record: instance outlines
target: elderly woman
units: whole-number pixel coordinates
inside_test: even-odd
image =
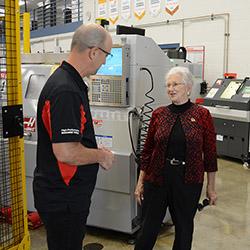
[[[168,207],[175,227],[175,238],[172,250],[190,250],[192,245],[193,223],[202,189],[204,176],[205,171],[207,174],[207,182],[206,193],[211,205],[215,205],[217,197],[215,190],[215,174],[217,170],[216,144],[215,133],[212,118],[208,110],[191,102],[189,98],[193,82],[193,78],[189,70],[184,67],[174,67],[166,74],[166,83],[167,93],[171,100],[172,104],[160,107],[155,110],[152,115],[145,145],[142,153],[140,173],[135,192],[136,199],[142,206],[142,214],[143,222],[136,241],[135,250],[149,250],[153,249],[162,222]]]

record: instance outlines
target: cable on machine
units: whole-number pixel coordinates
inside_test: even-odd
[[[138,112],[137,108],[135,108],[128,113],[128,122],[129,134],[133,152],[136,161],[139,166],[140,164],[140,158],[146,139],[148,129],[153,109],[150,105],[156,100],[149,94],[153,91],[154,87],[154,82],[153,77],[151,71],[147,68],[143,67],[139,69],[142,71],[146,71],[149,73],[151,80],[151,86],[150,88],[145,94],[148,100],[140,109]],[[137,148],[135,148],[134,142],[132,136],[131,121],[133,117],[135,117],[139,119],[139,125],[137,139]]]

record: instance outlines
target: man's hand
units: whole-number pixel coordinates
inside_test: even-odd
[[[97,149],[100,150],[101,156],[101,160],[99,162],[100,166],[105,170],[107,170],[111,169],[112,166],[114,161],[114,156],[113,152],[106,148],[102,147],[102,148]]]

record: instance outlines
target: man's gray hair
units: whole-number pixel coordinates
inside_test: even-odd
[[[168,78],[173,75],[177,74],[181,76],[182,78],[183,83],[187,85],[188,84],[193,85],[193,76],[189,69],[187,67],[177,66],[178,67],[174,67],[169,70],[166,75],[165,80],[168,81]]]
[[[71,52],[73,48],[75,48],[80,52],[81,52],[88,48],[93,47],[99,47],[103,48],[105,42],[107,37],[107,31],[99,25],[95,24],[91,24],[87,25],[81,25],[75,32],[72,39],[71,46]]]

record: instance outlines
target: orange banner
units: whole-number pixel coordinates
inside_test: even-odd
[[[140,20],[141,19],[142,19],[145,14],[145,0],[135,0],[134,3],[134,14],[136,18]]]
[[[179,0],[166,0],[166,3],[165,8],[166,12],[170,14],[170,15],[174,15],[179,8]]]
[[[123,19],[128,20],[130,18],[131,14],[131,0],[121,0],[121,15]]]
[[[118,0],[110,0],[109,5],[109,19],[113,25],[114,24],[117,22],[117,21],[119,17],[118,14]]]
[[[97,13],[97,17],[100,18],[105,18],[107,14],[107,1],[105,0],[98,0]]]

